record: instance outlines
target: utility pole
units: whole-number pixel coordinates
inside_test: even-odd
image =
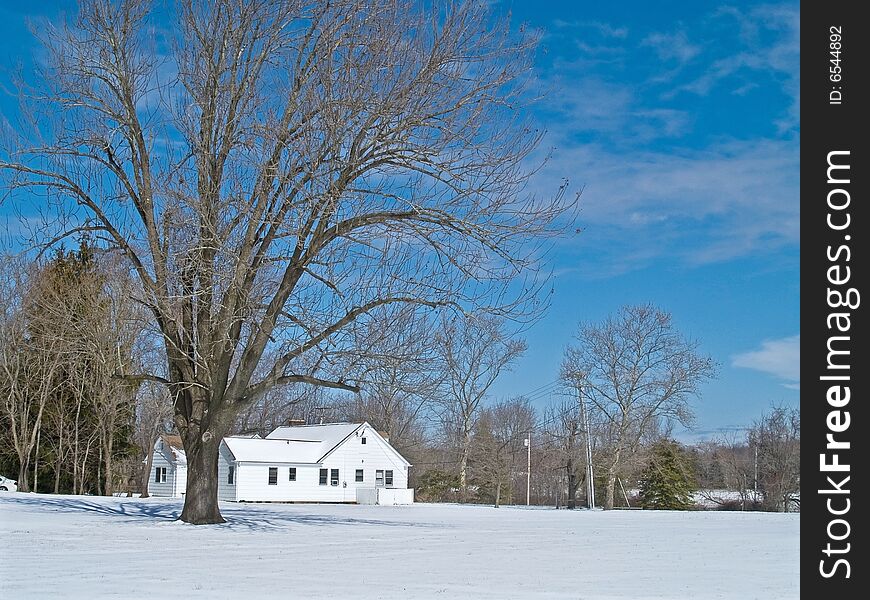
[[[316,406],[315,408],[314,406],[314,411],[318,414],[319,418],[319,424],[322,425],[324,420],[323,413],[322,411],[329,410],[330,407],[326,406]]]
[[[758,496],[758,446],[757,441],[754,445],[754,489],[753,502],[757,502]]]
[[[530,475],[531,463],[530,459],[531,443],[531,431],[528,431],[528,437],[524,441],[527,448],[527,486],[526,503],[528,507],[530,504]]]
[[[595,494],[593,472],[591,444],[588,417],[585,404],[580,387],[578,385],[578,401],[580,405],[581,413],[585,435],[586,465],[586,486],[587,504],[588,508],[595,508]]]

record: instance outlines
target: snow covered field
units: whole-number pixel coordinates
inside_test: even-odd
[[[405,506],[222,504],[228,524],[194,527],[176,521],[182,502],[165,499],[112,498],[9,493],[0,495],[0,592],[3,598],[329,598],[333,599],[478,598],[647,599],[791,599],[799,597],[799,514],[720,512],[586,511],[421,504]]]

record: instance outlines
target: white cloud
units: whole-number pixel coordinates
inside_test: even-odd
[[[782,5],[747,10],[723,9],[691,30],[683,26],[633,39],[619,28],[587,23],[557,23],[558,36],[575,35],[578,46],[600,42],[625,50],[606,54],[619,68],[599,65],[597,55],[588,49],[577,56],[560,56],[539,81],[549,92],[541,106],[552,123],[544,149],[553,151],[549,161],[531,184],[544,198],[553,191],[553,183],[570,176],[571,192],[583,189],[579,226],[586,230],[581,245],[593,238],[615,248],[609,258],[620,262],[601,265],[603,272],[633,270],[665,256],[692,266],[773,253],[798,245],[800,237],[798,112],[799,62],[799,12],[792,6]],[[697,95],[719,93],[725,77],[735,98],[759,86],[759,71],[774,73],[775,82],[792,101],[771,114],[779,131],[766,131],[755,138],[737,121],[733,137],[719,132],[720,124],[705,134],[705,120],[719,117],[674,101],[677,89]],[[692,43],[710,33],[723,34],[722,42]],[[639,57],[634,71],[628,69],[630,56]],[[675,93],[662,93],[662,86]]]
[[[700,47],[690,43],[685,32],[678,32],[673,34],[655,33],[648,36],[643,40],[642,45],[647,46],[652,48],[662,60],[674,60],[681,64],[687,63],[700,53]]]
[[[795,5],[760,6],[744,14],[733,8],[721,9],[716,15],[721,18],[732,18],[737,21],[743,46],[740,51],[712,62],[703,75],[691,82],[671,91],[671,95],[684,91],[703,96],[709,95],[726,77],[737,81],[735,93],[739,93],[756,82],[761,74],[774,74],[784,92],[792,98],[787,116],[776,123],[782,133],[798,127],[800,110],[800,11]],[[772,44],[762,33],[775,36]]]
[[[800,380],[800,335],[783,338],[763,341],[759,349],[737,354],[732,357],[732,365],[736,367],[748,368],[769,374],[783,381],[785,386],[796,390]]]
[[[553,152],[551,160],[535,179],[543,195],[550,183],[566,173],[571,173],[571,190],[582,189],[580,225],[590,232],[606,231],[618,238],[651,244],[657,254],[679,254],[686,263],[703,264],[749,255],[798,243],[800,230],[799,182],[796,175],[799,171],[799,150],[792,141],[758,140],[723,143],[702,151],[664,152],[629,150],[596,144],[558,146]]]
[[[561,19],[555,19],[552,24],[558,29],[575,31],[582,30],[592,30],[598,33],[602,37],[607,38],[626,39],[629,32],[626,27],[615,27],[607,23],[596,21],[586,21],[578,20],[568,21]]]

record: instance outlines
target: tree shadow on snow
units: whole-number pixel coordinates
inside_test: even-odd
[[[269,531],[285,530],[289,526],[331,526],[335,525],[393,527],[438,527],[433,524],[342,516],[312,512],[298,512],[300,505],[284,505],[275,503],[267,508],[245,504],[229,506],[222,504],[221,511],[226,523],[206,526],[230,530]],[[128,521],[141,521],[148,520],[166,523],[176,522],[181,514],[181,504],[176,500],[165,501],[156,499],[126,499],[122,501],[104,502],[89,500],[83,497],[62,497],[22,495],[13,499],[16,503],[58,512],[85,513],[99,514]]]
[[[433,527],[434,525],[424,523],[404,521],[395,521],[326,514],[318,514],[314,512],[296,512],[301,505],[294,505],[292,510],[289,505],[273,504],[270,509],[254,507],[249,505],[230,506],[222,505],[221,510],[223,516],[227,522],[218,526],[231,529],[257,530],[284,529],[288,526],[296,525],[309,526],[331,526],[335,525],[393,527]],[[352,511],[354,506],[347,506]]]
[[[178,502],[159,502],[138,500],[126,502],[116,502],[108,504],[76,497],[23,495],[14,499],[16,503],[31,506],[39,507],[58,512],[85,512],[101,514],[115,517],[142,518],[171,522],[177,520],[181,511]]]

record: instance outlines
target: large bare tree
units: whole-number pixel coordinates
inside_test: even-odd
[[[503,489],[507,488],[509,503],[513,501],[513,481],[515,473],[525,469],[525,464],[520,469],[520,464],[525,462],[526,452],[524,441],[533,428],[536,420],[535,412],[528,400],[521,398],[498,401],[483,409],[475,424],[472,456],[476,481],[491,489],[495,508],[501,505]]]
[[[347,362],[332,359],[353,344],[355,328],[376,308],[399,303],[436,307],[450,304],[516,314],[540,288],[536,273],[541,243],[570,204],[559,189],[547,200],[527,194],[528,159],[541,137],[521,116],[534,38],[488,13],[483,3],[340,0],[182,0],[170,6],[147,0],[81,0],[78,15],[66,24],[41,29],[47,53],[34,91],[24,89],[24,120],[8,130],[0,162],[14,201],[48,198],[61,216],[55,239],[86,229],[125,257],[141,282],[141,302],[151,311],[166,349],[165,371],[127,374],[164,382],[170,389],[190,472],[181,520],[196,524],[222,522],[217,501],[217,448],[241,410],[277,384],[306,384],[358,391]]]
[[[562,376],[603,420],[605,428],[602,432],[607,442],[605,510],[613,507],[616,482],[637,455],[642,442],[668,424],[676,422],[688,425],[693,415],[690,402],[699,392],[700,385],[715,374],[716,366],[712,359],[698,352],[698,343],[683,337],[675,327],[669,314],[649,305],[625,306],[599,324],[582,324],[576,337],[577,344],[567,349],[562,368]]]
[[[438,398],[442,407],[441,418],[443,427],[455,445],[458,452],[458,469],[461,500],[466,500],[468,488],[468,465],[475,423],[489,390],[500,374],[507,371],[526,349],[525,341],[512,337],[502,320],[482,315],[471,315],[444,320],[439,335],[439,349],[444,372],[443,386]]]
[[[546,408],[544,412],[543,421],[546,425],[542,431],[549,445],[548,450],[556,460],[557,468],[565,473],[567,482],[567,495],[566,504],[569,509],[575,508],[578,488],[588,475],[586,461],[586,453],[584,447],[585,437],[589,433],[585,431],[579,403],[571,398],[564,398],[559,402]]]
[[[757,454],[756,462],[758,477],[757,485],[763,497],[765,506],[769,509],[777,511],[789,511],[794,503],[800,509],[800,412],[798,408],[782,406],[774,406],[754,423],[748,434],[749,444]]]
[[[443,375],[443,367],[438,350],[438,321],[436,316],[409,306],[391,306],[376,311],[369,326],[356,344],[355,358],[360,364],[360,374],[363,391],[343,405],[348,418],[367,421],[388,436],[391,444],[404,453],[419,447],[423,442],[424,426],[423,419],[435,405],[434,401]]]

